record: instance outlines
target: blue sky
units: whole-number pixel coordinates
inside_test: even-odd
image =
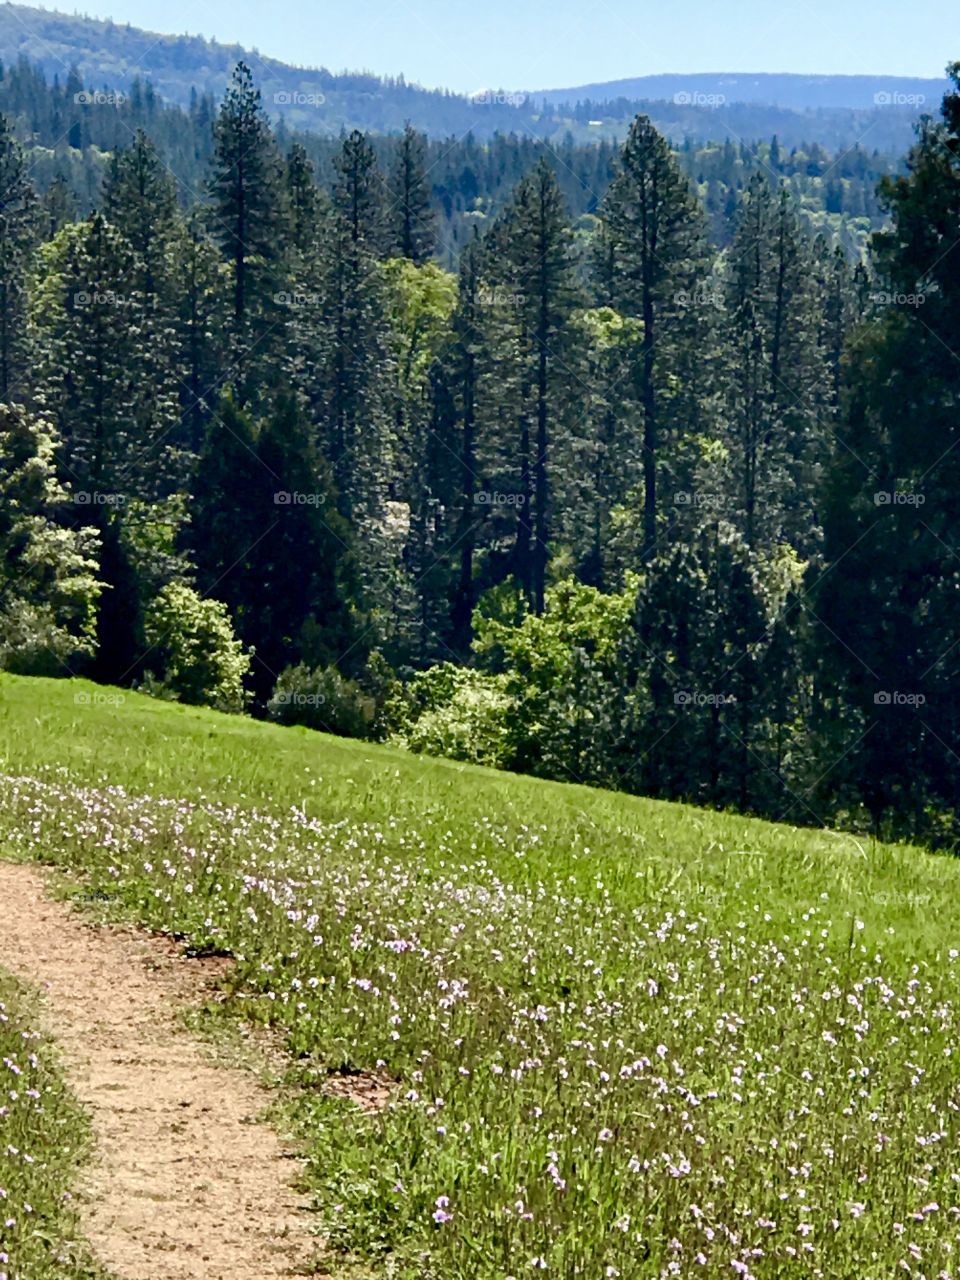
[[[258,48],[260,52],[303,65],[407,75],[408,80],[465,91],[488,87],[551,88],[660,72],[733,71],[864,73],[938,76],[949,59],[960,59],[960,2],[951,0],[745,0],[503,0],[284,0],[86,0],[83,12],[164,32],[201,34]],[[47,0],[45,7],[69,9],[67,0]]]

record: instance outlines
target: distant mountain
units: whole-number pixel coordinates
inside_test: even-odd
[[[74,67],[84,88],[115,95],[128,93],[139,79],[148,81],[164,101],[186,107],[199,95],[221,96],[234,64],[242,58],[250,64],[269,113],[293,130],[332,136],[353,127],[380,134],[398,133],[407,121],[432,138],[472,135],[481,141],[512,133],[538,140],[587,142],[622,139],[631,119],[642,110],[676,143],[777,138],[788,149],[812,142],[837,151],[863,138],[872,150],[901,154],[911,143],[915,120],[922,110],[936,110],[946,82],[876,77],[812,77],[745,75],[656,76],[533,94],[492,90],[468,96],[362,73],[340,73],[292,66],[254,51],[200,37],[156,34],[122,24],[5,2],[0,5],[0,60],[8,67],[23,59],[63,84]]]
[[[878,107],[918,108],[935,113],[950,83],[947,79],[923,79],[876,75],[815,75],[748,73],[699,73],[695,74],[661,74],[578,86],[572,88],[536,91],[530,94],[535,100],[555,106],[587,101],[607,103],[620,99],[670,101],[685,105],[721,105],[744,104],[766,105],[800,111],[827,109],[869,110]]]

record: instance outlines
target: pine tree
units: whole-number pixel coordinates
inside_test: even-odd
[[[197,566],[200,590],[227,603],[243,644],[255,647],[252,690],[262,706],[285,668],[303,662],[323,666],[348,654],[357,637],[349,603],[356,590],[350,530],[338,514],[328,471],[316,451],[309,426],[292,399],[282,400],[270,417],[257,426],[228,396],[211,422],[196,476],[195,516],[185,540]]]
[[[451,608],[451,642],[455,651],[466,655],[472,640],[472,617],[476,602],[475,557],[477,538],[477,503],[478,464],[477,455],[478,400],[487,345],[483,328],[480,296],[483,288],[480,247],[475,240],[466,247],[460,261],[457,304],[452,320],[453,339],[445,365],[451,396],[449,403],[453,454],[458,474],[454,482],[459,499],[454,546],[457,550],[459,565]]]
[[[76,213],[76,197],[63,173],[57,172],[43,196],[40,222],[44,239],[52,239],[67,222],[74,220]]]
[[[284,175],[288,220],[287,246],[289,251],[303,259],[309,258],[316,250],[324,222],[329,214],[329,202],[325,194],[317,185],[313,166],[302,144],[294,143],[287,154]]]
[[[751,547],[769,547],[786,537],[806,556],[814,552],[818,542],[814,497],[827,448],[827,419],[831,402],[828,369],[819,338],[825,299],[818,295],[815,262],[787,191],[775,195],[764,176],[757,173],[742,204],[729,257],[726,307],[729,364],[726,371],[728,436],[736,477],[736,505],[741,514],[744,535]]]
[[[134,253],[133,277],[125,285],[138,315],[145,381],[150,385],[176,387],[186,392],[186,368],[182,359],[177,329],[179,296],[186,275],[189,280],[190,263],[181,260],[182,228],[178,208],[176,183],[155,147],[142,129],[138,129],[130,147],[113,152],[103,185],[102,209],[106,218],[119,231]],[[190,431],[189,404],[185,429],[178,427],[172,432],[168,442],[187,449],[196,445],[195,434]]]
[[[183,547],[196,567],[197,584],[202,596],[211,595],[227,604],[240,637],[254,635],[259,587],[253,554],[257,542],[273,528],[279,515],[275,510],[264,524],[264,487],[271,482],[279,493],[283,481],[264,472],[257,456],[257,432],[251,416],[227,393],[210,419],[192,484],[191,521],[182,534]]]
[[[944,98],[942,123],[925,122],[909,160],[907,175],[886,181],[882,192],[892,225],[874,238],[876,314],[858,330],[849,350],[850,386],[826,490],[825,549],[830,569],[817,580],[813,607],[818,619],[816,661],[821,755],[835,768],[824,785],[834,803],[841,802],[845,780],[855,781],[877,832],[955,842],[959,827],[956,798],[960,791],[960,655],[956,642],[960,571],[956,532],[960,524],[960,424],[957,419],[960,373],[954,352],[960,349],[960,287],[955,248],[945,247],[944,228],[960,226],[960,62],[949,69],[956,88]]]
[[[130,148],[115,151],[109,162],[103,190],[102,208],[105,216],[124,236],[142,265],[144,294],[150,296],[161,291],[166,283],[167,254],[177,215],[177,193],[175,180],[163,163],[155,146],[142,129],[138,129]]]
[[[315,310],[316,355],[314,399],[326,454],[332,467],[342,515],[350,522],[378,521],[392,470],[393,449],[389,406],[390,400],[388,338],[382,279],[363,239],[355,240],[351,224],[341,216],[331,220],[321,251],[320,305]]]
[[[660,513],[658,485],[663,449],[670,437],[690,425],[689,401],[695,400],[696,308],[686,305],[704,272],[705,217],[668,145],[645,115],[635,119],[621,154],[619,168],[604,202],[603,215],[610,246],[609,301],[624,314],[643,324],[643,343],[635,374],[636,395],[642,411],[644,450],[644,557],[655,554]],[[668,400],[667,387],[672,378],[689,388],[690,395]]]
[[[849,260],[839,244],[831,251],[825,238],[819,235],[813,247],[814,260],[817,266],[817,287],[822,301],[818,334],[818,341],[828,380],[828,390],[825,410],[832,422],[839,411],[843,378],[842,359],[847,339],[857,318],[854,276]]]
[[[543,158],[533,173],[521,183],[505,216],[508,229],[505,284],[513,293],[520,338],[521,375],[528,392],[527,403],[521,405],[521,435],[530,423],[529,444],[521,440],[521,490],[531,498],[519,517],[529,543],[518,542],[518,578],[528,591],[534,612],[543,613],[557,497],[563,459],[569,456],[576,378],[572,368],[576,352],[570,319],[580,300],[572,257],[572,233],[554,172]]]
[[[75,485],[77,503],[87,503],[92,522],[101,526],[108,515],[117,513],[128,498],[152,499],[171,487],[178,479],[178,460],[168,438],[179,417],[176,387],[166,368],[145,345],[144,302],[139,290],[139,264],[128,241],[98,213],[83,223],[68,224],[43,251],[37,291],[32,308],[32,333],[38,349],[36,398],[41,409],[52,416],[62,440],[61,459],[65,474]]]
[[[435,244],[435,221],[431,207],[429,186],[426,174],[426,141],[408,122],[398,143],[389,188],[389,219],[393,252],[419,265],[427,261],[433,252]]]
[[[584,394],[582,429],[576,433],[560,518],[561,542],[571,552],[580,581],[603,590],[622,589],[625,574],[637,561],[633,512],[636,494],[642,492],[643,450],[640,409],[635,397],[632,373],[642,345],[642,325],[635,319],[622,316],[610,306],[586,310],[576,317]]]
[[[24,382],[28,370],[27,311],[27,276],[38,227],[37,198],[28,177],[22,149],[11,134],[5,117],[0,116],[0,402],[26,398]]]
[[[277,295],[282,285],[282,231],[286,220],[281,166],[273,135],[249,68],[241,61],[235,69],[215,125],[215,152],[210,186],[212,234],[230,268],[237,386],[243,399],[256,399],[276,371],[279,321]]]
[[[207,232],[206,219],[200,211],[194,209],[185,222],[178,222],[170,246],[170,259],[177,264],[172,299],[174,340],[176,347],[183,441],[191,453],[199,453],[211,413],[222,392],[221,381],[229,369],[223,319],[229,308],[229,284],[225,266]]]
[[[342,142],[341,150],[334,160],[336,175],[333,194],[335,207],[343,219],[354,242],[362,242],[371,253],[378,253],[384,241],[384,183],[375,152],[368,138],[358,130],[353,130]]]
[[[715,518],[703,524],[691,540],[677,543],[650,564],[638,594],[630,653],[635,692],[632,701],[633,769],[642,790],[666,797],[713,804],[737,804],[742,810],[752,807],[758,762],[754,743],[762,718],[760,668],[762,646],[769,633],[769,616],[757,564],[739,534],[724,520]]]

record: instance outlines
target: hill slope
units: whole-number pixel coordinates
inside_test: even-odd
[[[673,100],[690,101],[698,97],[730,104],[759,104],[800,111],[828,109],[869,110],[879,106],[921,107],[933,113],[951,84],[945,77],[936,79],[889,76],[858,76],[751,73],[676,73],[645,76],[583,85],[571,88],[538,91],[533,95],[537,100],[556,105],[586,100],[602,103],[621,99]]]
[[[534,138],[561,138],[569,132],[579,141],[622,137],[632,117],[643,110],[674,140],[768,139],[775,133],[788,148],[813,141],[832,149],[851,145],[862,137],[878,150],[900,152],[908,148],[921,106],[915,102],[878,108],[864,89],[851,90],[844,77],[660,76],[535,94],[493,92],[469,97],[363,73],[334,73],[324,68],[297,68],[243,47],[194,36],[163,35],[116,23],[8,3],[0,5],[0,59],[8,65],[23,57],[64,81],[74,65],[84,86],[116,94],[127,92],[139,76],[148,79],[165,101],[188,106],[194,91],[221,96],[233,65],[242,58],[252,66],[268,110],[294,128],[330,135],[355,127],[379,133],[399,132],[407,121],[434,138],[472,134],[481,139],[512,131]],[[938,81],[920,82],[930,109],[942,93]],[[877,78],[898,93],[905,89],[895,78]],[[726,98],[719,110],[708,94],[722,92]]]
[[[836,1280],[936,1269],[958,1245],[960,1109],[953,1058],[960,1001],[956,862],[832,835],[505,775],[158,702],[86,684],[0,677],[0,852],[58,863],[82,879],[85,900],[171,934],[193,953],[230,953],[236,960],[230,1009],[285,1036],[297,1095],[288,1119],[305,1143],[322,1232],[332,1249],[380,1269],[386,1252],[397,1280],[498,1280],[532,1270],[571,1276],[751,1275]],[[341,1074],[378,1083],[391,1104],[363,1113],[326,1083]]]

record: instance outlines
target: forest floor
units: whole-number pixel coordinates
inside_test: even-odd
[[[299,1164],[268,1125],[256,1122],[269,1100],[251,1072],[223,1066],[182,1025],[180,1012],[213,992],[229,960],[187,960],[174,944],[127,927],[91,925],[67,904],[50,898],[46,874],[33,867],[0,862],[0,901],[4,906],[0,943],[0,966],[44,992],[43,1017],[62,1048],[68,1085],[92,1118],[96,1150],[82,1187],[81,1218],[84,1232],[100,1264],[119,1280],[252,1280],[317,1273],[309,1266],[317,1242],[309,1233],[306,1199],[294,1190]]]

